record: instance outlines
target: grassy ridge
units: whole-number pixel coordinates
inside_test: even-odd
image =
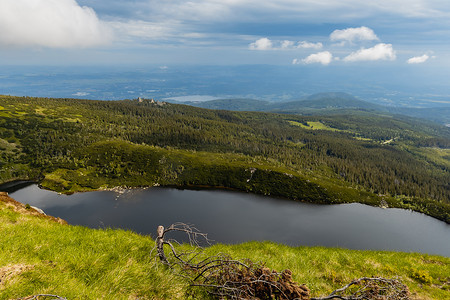
[[[82,227],[59,224],[53,220],[33,215],[22,204],[9,200],[5,195],[0,195],[0,299],[13,299],[39,293],[55,294],[72,299],[171,299],[198,299],[206,296],[200,292],[189,290],[188,283],[157,263],[149,255],[155,241],[150,236],[142,236],[129,231],[107,229],[99,230]],[[316,247],[290,247],[268,242],[251,242],[239,245],[215,245],[206,249],[207,254],[228,253],[235,258],[249,258],[255,261],[264,262],[270,268],[278,270],[291,269],[297,282],[306,284],[311,290],[312,296],[325,295],[356,278],[367,276],[397,277],[410,288],[414,297],[421,299],[448,299],[450,278],[448,271],[450,267],[450,258],[429,255],[376,251],[361,251]]]

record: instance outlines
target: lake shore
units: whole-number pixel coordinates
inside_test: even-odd
[[[103,186],[99,188],[89,188],[76,185],[76,189],[63,190],[54,188],[56,187],[49,185],[44,181],[15,180],[13,181],[0,184],[0,190],[9,190],[30,184],[37,183],[41,189],[43,189],[59,193],[69,195],[76,193],[102,191],[111,191],[120,193],[123,191],[131,189],[146,189],[154,187],[161,187],[192,190],[217,190],[232,191],[276,197],[282,199],[306,203],[321,204],[326,205],[352,203],[358,203],[375,207],[388,208],[397,208],[419,212],[437,219],[450,225],[450,212],[445,213],[436,208],[440,213],[429,213],[429,207],[433,207],[437,204],[433,202],[428,203],[432,206],[425,205],[426,211],[422,206],[418,206],[412,201],[399,200],[395,198],[384,195],[379,195],[379,200],[375,201],[369,197],[369,202],[366,198],[338,200],[331,202],[321,200],[317,201],[309,199],[300,199],[291,197],[276,193],[271,193],[266,191],[250,190],[238,187],[216,186],[200,184],[185,184],[181,185],[175,184],[166,184],[162,185],[158,183],[147,185],[139,185],[135,186],[127,185]]]

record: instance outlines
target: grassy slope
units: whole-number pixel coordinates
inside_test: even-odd
[[[34,216],[20,204],[0,194],[0,299],[17,298],[40,293],[56,294],[71,299],[164,299],[188,299],[188,288],[187,283],[160,265],[155,265],[155,261],[149,254],[155,242],[150,237],[139,235],[129,231],[107,229],[96,230],[78,226],[61,225],[48,218]],[[291,269],[297,282],[306,284],[311,290],[313,296],[324,295],[356,278],[367,276],[399,277],[410,289],[416,299],[449,299],[450,267],[450,258],[426,255],[378,251],[361,251],[316,247],[289,247],[273,243],[250,242],[239,245],[215,245],[206,249],[207,254],[228,253],[235,258],[249,258],[255,261],[265,262],[268,267],[278,270]],[[196,293],[191,297],[195,299],[201,298],[201,294]]]

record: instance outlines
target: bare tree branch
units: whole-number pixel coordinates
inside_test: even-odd
[[[328,296],[316,298],[311,298],[311,300],[327,300],[331,299],[354,300],[370,300],[374,299],[393,300],[406,300],[410,299],[409,295],[409,291],[406,285],[395,279],[389,279],[377,277],[375,278],[362,277],[353,281],[341,288],[334,291]]]
[[[292,275],[290,270],[285,270],[280,273],[253,262],[248,259],[244,260],[235,260],[225,254],[221,254],[214,256],[202,257],[202,250],[199,240],[204,239],[209,245],[209,240],[206,234],[202,233],[196,228],[184,223],[174,223],[166,229],[162,226],[158,226],[156,243],[157,253],[161,262],[170,267],[175,269],[176,265],[180,275],[188,279],[193,287],[200,287],[205,288],[208,293],[220,298],[235,299],[309,299],[309,290],[306,286],[295,283],[292,279]],[[178,252],[173,243],[174,241],[166,239],[166,234],[173,231],[183,232],[188,235],[190,244],[196,248],[191,252]],[[164,245],[168,245],[171,251],[168,257],[164,251]]]

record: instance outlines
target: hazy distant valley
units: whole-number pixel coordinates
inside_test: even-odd
[[[326,71],[313,67],[257,65],[223,66],[166,66],[151,65],[147,66],[109,67],[105,66],[89,67],[58,67],[4,66],[0,72],[2,94],[21,96],[52,97],[57,98],[75,98],[99,100],[112,100],[133,99],[138,97],[151,98],[167,101],[203,101],[221,99],[253,99],[267,101],[273,103],[292,101],[306,98],[314,94],[326,92],[344,92],[364,101],[386,107],[433,108],[450,107],[450,95],[448,91],[448,83],[444,75],[440,80],[422,78],[424,74],[413,72],[406,67],[401,70],[402,76],[387,73],[380,77],[376,77],[376,73],[387,72],[382,68],[361,69],[348,66],[342,70],[328,67]]]
[[[190,101],[178,102],[190,105],[203,108],[242,111],[259,111],[290,114],[309,115],[343,114],[352,112],[363,111],[377,113],[379,114],[402,115],[424,119],[445,125],[450,126],[450,106],[446,107],[418,108],[384,106],[361,100],[347,93],[334,93],[320,93],[308,96],[295,101],[287,101],[271,102],[262,100],[248,99],[221,99],[205,101]]]

